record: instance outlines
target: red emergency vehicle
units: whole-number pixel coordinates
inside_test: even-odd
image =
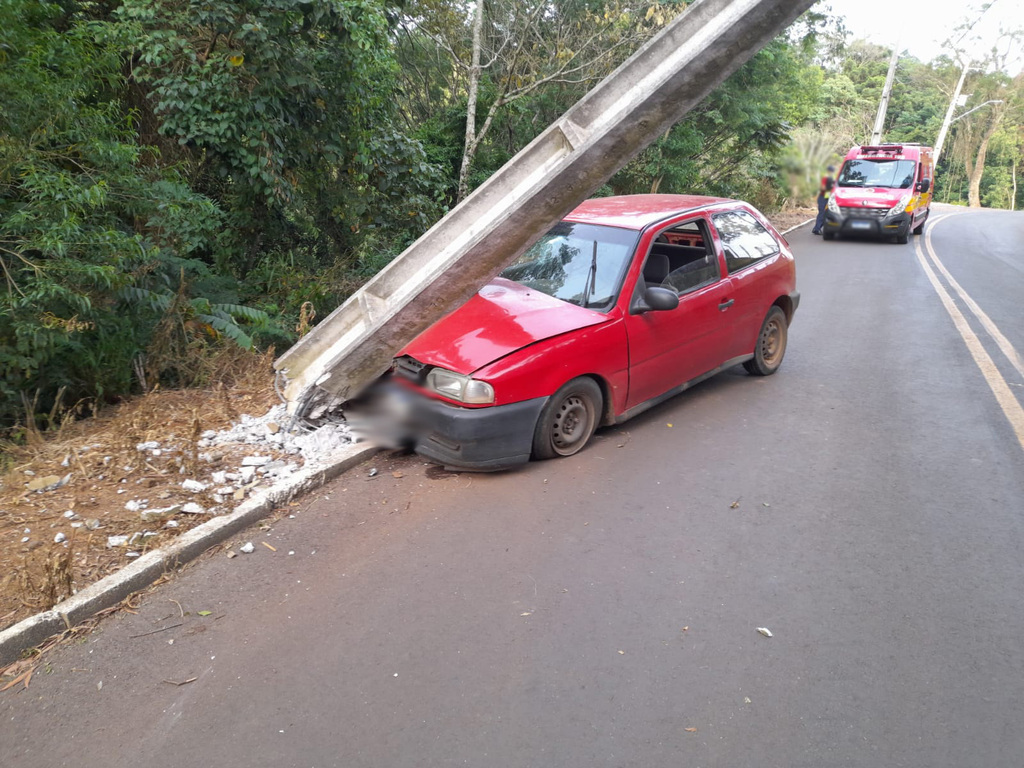
[[[836,180],[836,185],[828,201],[823,236],[828,241],[840,235],[866,235],[890,239],[898,243],[907,243],[910,233],[920,234],[929,213],[934,169],[932,148],[916,144],[905,143],[861,146],[855,146],[848,152]]]

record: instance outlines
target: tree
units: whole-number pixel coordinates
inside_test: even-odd
[[[588,86],[603,77],[654,32],[684,8],[684,2],[644,3],[634,10],[617,2],[578,0],[532,0],[526,3],[513,0],[477,0],[468,8],[456,2],[421,0],[410,4],[401,24],[411,54],[422,47],[424,37],[447,56],[452,80],[465,100],[465,125],[455,198],[458,202],[468,194],[474,161],[502,110],[540,90],[558,85]]]

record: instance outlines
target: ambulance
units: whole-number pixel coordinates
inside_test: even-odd
[[[917,144],[903,143],[860,146],[854,146],[848,153],[837,176],[835,188],[827,203],[823,235],[825,240],[832,240],[839,236],[869,236],[906,244],[910,234],[921,234],[929,213],[932,194],[934,166],[932,148]]]

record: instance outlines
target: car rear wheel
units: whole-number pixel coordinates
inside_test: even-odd
[[[788,338],[788,325],[785,314],[779,306],[773,306],[769,311],[762,325],[752,359],[743,363],[744,368],[752,375],[763,376],[774,374],[781,365],[786,350]]]
[[[563,385],[549,400],[542,410],[535,429],[533,444],[533,454],[535,458],[546,459],[577,454],[587,444],[596,429],[603,404],[602,390],[592,378],[579,377]]]
[[[827,230],[823,232],[823,236],[824,240],[829,241],[835,240],[836,234]]]

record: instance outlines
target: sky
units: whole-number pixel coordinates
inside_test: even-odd
[[[973,57],[983,57],[999,37],[1000,24],[1006,29],[1024,28],[1024,4],[1019,0],[999,0],[984,2],[977,0],[928,0],[914,4],[894,2],[890,0],[823,0],[816,8],[830,7],[833,15],[845,17],[847,29],[852,35],[888,47],[898,43],[901,49],[926,62],[951,50],[944,42],[949,40],[952,30],[965,21],[979,19],[973,29],[959,44]],[[1024,53],[1018,44],[1008,68],[1011,75],[1019,72],[1024,64]],[[982,9],[986,4],[991,7],[982,14]]]

